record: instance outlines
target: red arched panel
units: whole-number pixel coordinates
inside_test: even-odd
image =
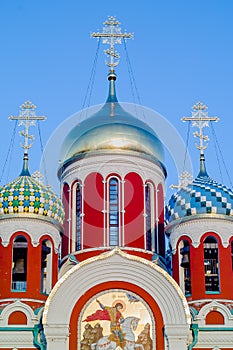
[[[11,313],[8,319],[8,324],[11,325],[27,325],[27,318],[25,314],[23,312],[19,311],[15,311]]]
[[[158,200],[157,204],[158,212],[158,244],[159,242],[158,252],[160,255],[165,256],[165,243],[164,224],[164,193],[162,184],[160,183],[157,188],[157,196]]]
[[[124,230],[125,242],[125,246],[140,248],[144,249],[144,219],[143,215],[144,205],[144,197],[143,182],[140,176],[136,173],[130,173],[125,176],[124,191],[124,198],[125,208],[124,221],[125,225]]]
[[[214,325],[219,324],[223,325],[225,323],[224,321],[224,317],[220,312],[216,311],[212,311],[208,313],[206,317],[206,325]]]
[[[84,185],[84,216],[83,220],[84,224],[84,229],[83,244],[83,248],[90,248],[102,246],[104,245],[104,233],[103,235],[104,219],[103,213],[104,205],[104,190],[103,177],[98,173],[95,172],[88,175],[85,180]]]

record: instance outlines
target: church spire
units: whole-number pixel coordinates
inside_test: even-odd
[[[208,177],[207,170],[206,172],[205,159],[204,150],[208,147],[208,143],[204,143],[210,140],[209,139],[208,135],[204,135],[203,132],[203,128],[207,126],[209,126],[209,122],[212,121],[216,121],[216,122],[220,119],[217,117],[209,117],[208,114],[208,110],[207,112],[208,107],[199,101],[192,107],[192,116],[190,117],[184,117],[183,116],[182,121],[191,121],[193,127],[197,127],[199,130],[193,133],[195,137],[199,137],[199,144],[195,144],[196,148],[200,150],[200,167],[198,177]]]
[[[35,126],[37,121],[41,120],[45,120],[47,118],[44,116],[36,116],[35,112],[36,106],[29,101],[24,102],[20,107],[20,112],[18,116],[12,116],[12,115],[8,118],[11,120],[17,120],[18,122],[18,126],[23,126],[24,130],[20,131],[20,135],[24,137],[24,141],[25,142],[21,143],[21,147],[24,149],[23,166],[20,176],[30,176],[30,174],[28,164],[29,157],[28,156],[28,149],[32,147],[32,142],[34,139],[34,135],[30,135],[29,132],[29,127],[31,126]]]
[[[115,87],[116,74],[115,73],[115,68],[119,63],[120,56],[115,47],[116,44],[122,44],[122,39],[124,40],[133,38],[134,33],[125,33],[127,32],[122,33],[119,26],[120,22],[116,20],[115,16],[109,16],[107,21],[105,21],[102,33],[100,32],[92,32],[91,37],[100,39],[101,37],[104,44],[108,44],[110,49],[103,50],[109,59],[104,62],[110,68],[108,77],[109,83],[109,94],[106,102],[117,102]]]

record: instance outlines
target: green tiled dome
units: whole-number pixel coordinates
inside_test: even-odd
[[[47,187],[37,182],[33,177],[29,176],[20,176],[5,186],[0,189],[0,218],[5,216],[9,214],[34,214],[39,216],[40,218],[45,217],[50,218],[57,221],[62,224],[64,217],[64,212],[62,204],[59,198]]]

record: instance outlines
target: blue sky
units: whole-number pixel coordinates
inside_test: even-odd
[[[191,108],[199,99],[209,107],[209,115],[220,116],[220,122],[214,127],[223,157],[216,155],[211,129],[204,130],[209,134],[210,140],[206,155],[208,173],[216,180],[231,187],[227,174],[233,174],[232,147],[233,55],[233,4],[232,0],[160,1],[107,1],[49,0],[0,0],[0,41],[1,45],[0,88],[1,147],[0,158],[0,169],[6,164],[1,179],[1,185],[13,179],[20,173],[22,161],[22,152],[18,127],[13,150],[6,163],[6,158],[15,123],[8,120],[8,116],[12,114],[17,115],[19,106],[26,100],[30,100],[37,105],[37,115],[47,115],[47,121],[40,124],[44,147],[55,129],[68,118],[82,109],[97,47],[97,41],[90,38],[90,33],[102,29],[103,23],[109,15],[114,15],[121,23],[122,31],[134,32],[136,39],[127,41],[127,50],[133,71],[140,102],[132,91],[124,46],[116,47],[121,56],[120,64],[117,69],[117,93],[119,101],[139,103],[158,112],[172,124],[186,142],[188,126],[180,121],[181,117],[191,115]],[[108,89],[107,76],[108,70],[104,63],[105,59],[103,51],[108,47],[101,45],[97,63],[90,104],[97,105],[105,101]],[[30,152],[30,168],[32,173],[40,167],[41,151],[37,129],[30,129],[36,138],[34,145]],[[168,184],[177,183],[177,173],[171,158],[167,154],[166,163],[168,174]],[[194,176],[198,171],[198,152],[194,147],[195,140],[190,133],[189,150],[193,162]],[[55,172],[52,185],[57,186]],[[218,168],[218,161],[221,166],[221,173]]]

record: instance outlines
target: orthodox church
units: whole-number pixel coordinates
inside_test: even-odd
[[[199,102],[193,108],[192,116],[185,119],[198,127],[197,135],[200,140],[200,169],[194,181],[184,172],[176,193],[164,204],[166,173],[163,144],[155,132],[148,124],[126,111],[117,98],[115,68],[119,58],[114,45],[133,36],[122,32],[115,17],[109,17],[102,32],[91,34],[111,46],[107,51],[109,71],[108,77],[109,91],[105,104],[95,113],[76,125],[66,136],[62,142],[58,170],[61,192],[61,198],[29,173],[29,127],[38,120],[44,119],[35,115],[35,107],[30,101],[22,105],[20,115],[12,118],[24,125],[24,154],[22,171],[16,179],[0,188],[0,350],[102,350],[128,350],[137,348],[144,350],[233,350],[233,191],[211,178],[207,172],[204,153],[206,137],[202,128],[215,119],[208,116],[206,106]]]

